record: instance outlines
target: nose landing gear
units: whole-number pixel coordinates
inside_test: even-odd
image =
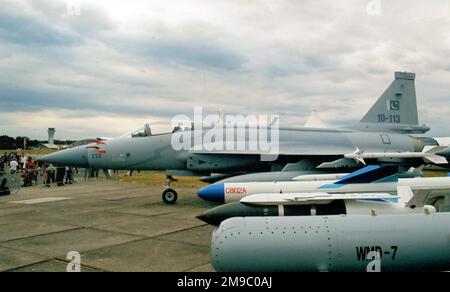
[[[166,189],[162,194],[162,198],[164,202],[164,203],[169,204],[174,204],[177,200],[177,193],[175,190],[168,188],[170,189]]]
[[[171,184],[173,181],[177,181],[171,176],[170,175],[166,176],[167,185],[167,189],[163,191],[162,196],[162,200],[167,204],[174,204],[177,200],[177,196],[178,198],[177,192],[171,188]]]

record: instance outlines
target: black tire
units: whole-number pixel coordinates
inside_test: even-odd
[[[177,200],[177,193],[175,190],[168,188],[170,189],[166,189],[162,194],[162,198],[164,202],[164,203],[169,204],[174,204]]]

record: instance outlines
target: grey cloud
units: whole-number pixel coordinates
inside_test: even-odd
[[[116,39],[108,40],[109,44],[113,47],[115,47],[121,52],[129,54],[137,54],[145,58],[148,58],[154,61],[168,65],[184,65],[198,68],[230,70],[236,70],[241,68],[246,62],[246,58],[238,53],[223,46],[213,40],[200,40],[196,39],[188,40],[174,40],[154,38],[149,40],[141,40],[125,38],[118,42]]]
[[[66,30],[52,26],[48,23],[34,15],[24,13],[20,11],[14,10],[7,7],[3,7],[0,11],[0,38],[6,41],[21,45],[30,46],[34,45],[50,47],[53,46],[71,46],[82,43],[82,39],[78,35]]]
[[[11,43],[27,46],[42,46],[46,47],[59,46],[73,46],[82,45],[87,39],[97,37],[102,33],[115,30],[116,28],[107,15],[102,11],[87,2],[83,4],[83,13],[78,16],[71,16],[67,14],[66,2],[62,1],[41,0],[39,1],[27,1],[24,3],[13,1],[7,1],[0,11],[0,38]]]
[[[183,111],[189,113],[190,108],[183,104],[168,107],[156,101],[148,107],[138,102],[126,102],[119,103],[112,101],[107,98],[100,96],[93,98],[89,96],[85,96],[74,94],[69,91],[63,92],[56,92],[40,90],[32,90],[12,88],[2,85],[2,89],[0,92],[0,112],[10,112],[17,111],[34,113],[44,109],[51,109],[55,110],[62,109],[76,111],[85,111],[101,113],[113,113],[128,116],[147,116],[149,115],[157,117],[166,118],[174,116]]]
[[[80,1],[81,5],[81,14],[76,16],[69,15],[67,12],[67,8],[66,1],[43,0],[35,1],[31,0],[26,2],[34,11],[38,12],[41,18],[47,19],[51,23],[66,27],[80,34],[93,36],[105,31],[112,31],[117,28],[106,13],[89,1]]]
[[[189,65],[228,69],[228,70],[239,69],[245,61],[245,59],[237,54],[216,45],[212,45],[196,41],[184,42],[164,41],[154,45],[152,44],[147,48],[148,52],[155,57],[165,59],[165,60],[178,62]]]
[[[31,117],[38,118],[37,112],[47,109],[67,109],[81,115],[95,113],[133,117],[152,115],[166,119],[176,114],[191,114],[193,106],[202,105],[215,110],[221,108],[228,113],[249,113],[268,112],[286,115],[285,120],[298,125],[304,121],[312,109],[317,109],[330,124],[342,125],[357,121],[390,83],[396,70],[416,71],[421,121],[438,128],[440,133],[447,131],[438,125],[450,123],[446,108],[450,108],[449,87],[450,73],[449,44],[450,10],[448,17],[432,17],[444,1],[423,4],[418,1],[382,1],[382,16],[370,16],[365,12],[368,1],[352,0],[345,3],[325,1],[270,1],[261,6],[261,1],[247,1],[237,4],[226,1],[204,1],[200,12],[191,11],[172,15],[172,3],[160,2],[166,8],[147,6],[150,17],[144,13],[129,23],[117,21],[104,10],[87,1],[83,2],[82,15],[73,18],[65,14],[65,1],[22,1],[27,9],[11,0],[0,12],[0,70],[3,76],[0,85],[0,111],[28,110]]]

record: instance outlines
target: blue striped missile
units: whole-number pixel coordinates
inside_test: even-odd
[[[251,182],[221,183],[220,182],[204,187],[198,191],[198,196],[203,199],[210,201],[225,203],[240,201],[243,197],[254,194],[267,193],[317,193],[321,192],[331,194],[358,193],[385,193],[396,195],[398,186],[409,186],[414,193],[419,192],[430,199],[436,197],[450,195],[450,177],[416,178],[399,179],[394,167],[368,166],[364,168],[336,180],[314,181]]]

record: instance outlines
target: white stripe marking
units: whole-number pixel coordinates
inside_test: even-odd
[[[62,197],[45,197],[43,198],[31,199],[27,200],[15,201],[10,202],[10,203],[23,204],[37,204],[42,203],[59,201],[71,199],[72,198]]]

